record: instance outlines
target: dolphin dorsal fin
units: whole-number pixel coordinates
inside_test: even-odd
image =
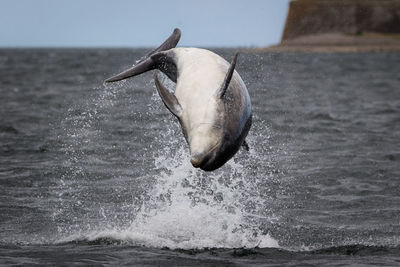
[[[237,51],[234,56],[230,66],[226,75],[223,83],[221,87],[218,91],[217,94],[219,97],[219,98],[223,98],[229,86],[229,84],[232,78],[236,63],[237,59],[239,53]]]
[[[172,114],[179,118],[181,116],[182,112],[182,108],[174,94],[173,94],[166,88],[165,88],[163,84],[159,81],[157,73],[154,73],[154,78],[157,90],[161,98],[165,105]]]

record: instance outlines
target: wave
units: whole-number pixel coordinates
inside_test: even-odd
[[[275,248],[279,247],[277,241],[270,237],[268,234],[257,240],[250,241],[242,238],[241,234],[234,234],[230,235],[221,231],[220,233],[212,232],[205,234],[201,234],[193,232],[185,236],[179,236],[174,233],[168,233],[167,229],[160,229],[160,231],[155,233],[144,232],[129,230],[108,230],[97,232],[93,232],[82,234],[75,234],[59,240],[55,244],[62,244],[69,243],[95,245],[125,245],[146,247],[153,248],[163,248],[185,250],[201,250],[211,248],[223,248],[227,249],[232,248],[249,248],[262,247]],[[182,230],[182,234],[185,234],[185,230]]]
[[[7,125],[0,125],[0,133],[19,134],[19,132],[14,126],[6,124]]]
[[[309,253],[316,254],[324,254],[345,255],[369,256],[390,255],[400,255],[400,246],[373,246],[358,244],[351,244],[353,245],[348,245],[332,247],[323,248],[310,251]]]
[[[105,233],[93,233],[86,236],[80,236],[70,237],[71,239],[60,240],[59,245],[69,244],[82,245],[110,245],[137,246],[151,248],[156,248],[166,250],[172,250],[193,255],[211,251],[215,256],[219,253],[228,254],[232,256],[238,257],[255,256],[253,257],[273,255],[275,257],[283,257],[285,254],[290,255],[298,254],[305,255],[333,255],[356,256],[383,256],[385,255],[400,256],[400,246],[380,246],[357,244],[352,244],[340,246],[329,246],[320,248],[308,249],[294,249],[271,246],[272,247],[263,247],[259,246],[253,247],[248,247],[244,246],[240,247],[218,247],[214,246],[196,247],[188,247],[184,248],[180,247],[158,246],[153,246],[149,244],[153,242],[142,242],[144,237],[139,234],[136,236],[132,234],[125,235],[121,233],[103,232]],[[276,241],[271,238],[270,241],[273,246]]]

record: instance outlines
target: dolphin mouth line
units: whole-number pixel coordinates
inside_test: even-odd
[[[208,152],[208,154],[212,152],[219,146],[220,142],[217,142]]]

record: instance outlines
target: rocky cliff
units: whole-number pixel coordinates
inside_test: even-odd
[[[359,52],[382,51],[393,51],[400,52],[400,0],[291,0],[282,39],[280,44],[262,49],[260,51],[285,52]]]
[[[400,0],[295,0],[290,2],[289,12],[287,16],[285,28],[282,37],[282,41],[290,40],[300,36],[322,33],[335,33],[358,34],[365,32],[392,33],[400,33]]]

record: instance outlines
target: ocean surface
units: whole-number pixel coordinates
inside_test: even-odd
[[[242,150],[223,167],[213,172],[204,172],[191,166],[188,149],[177,121],[164,106],[157,94],[151,72],[111,85],[102,84],[105,79],[129,67],[146,53],[147,49],[0,49],[0,266],[25,265],[33,266],[76,265],[243,266],[252,265],[275,266],[341,266],[345,265],[372,266],[400,266],[400,53],[327,54],[291,53],[240,54],[236,68],[248,87],[253,109],[253,125],[247,138],[250,150]],[[231,49],[213,49],[230,62],[235,50]],[[175,85],[164,77],[164,81],[172,91]]]

